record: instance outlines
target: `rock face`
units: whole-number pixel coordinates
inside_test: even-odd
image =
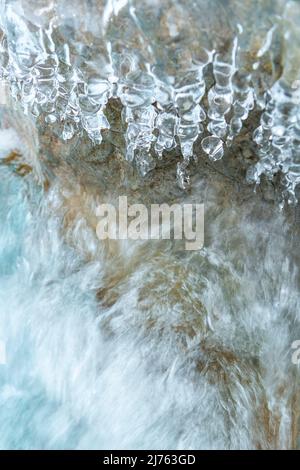
[[[291,344],[300,338],[299,315],[299,213],[291,206],[280,212],[278,206],[285,200],[295,204],[300,174],[300,65],[299,60],[300,2],[279,0],[106,0],[53,0],[20,0],[1,3],[1,76],[9,85],[12,98],[2,110],[2,127],[14,127],[19,135],[18,151],[2,156],[0,169],[11,167],[26,187],[32,207],[27,223],[24,261],[18,269],[18,279],[24,280],[24,294],[38,278],[35,288],[36,304],[27,311],[18,297],[13,331],[22,343],[24,322],[28,324],[32,347],[30,363],[33,382],[42,383],[51,400],[71,404],[64,413],[79,416],[76,425],[71,417],[65,431],[52,436],[61,418],[52,416],[52,427],[35,436],[35,446],[154,448],[293,448],[298,446],[299,372],[291,360]],[[119,195],[127,195],[129,203],[205,203],[205,247],[197,252],[184,251],[181,242],[97,240],[95,211],[99,202],[115,202]],[[43,195],[37,209],[34,178],[43,185]],[[32,410],[33,416],[47,416],[46,398],[40,401],[43,412]],[[45,373],[45,364],[49,370],[56,370],[56,381]],[[49,303],[52,309],[47,315],[42,312]],[[92,308],[85,298],[93,295]],[[252,182],[260,184],[254,194]],[[65,341],[70,328],[71,342]]]

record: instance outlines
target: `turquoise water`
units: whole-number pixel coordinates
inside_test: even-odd
[[[75,447],[81,434],[78,429],[84,430],[84,424],[72,416],[60,397],[55,397],[47,387],[47,380],[43,380],[43,373],[55,382],[56,372],[51,358],[53,353],[47,343],[46,333],[54,319],[70,312],[70,306],[64,306],[64,299],[67,303],[67,284],[74,281],[67,279],[77,262],[72,257],[70,252],[64,254],[70,257],[72,267],[66,265],[64,276],[56,257],[58,245],[45,246],[45,239],[39,238],[39,234],[31,215],[29,204],[26,196],[27,190],[23,180],[0,166],[0,222],[1,226],[0,237],[0,338],[6,345],[6,364],[0,364],[0,449],[21,448],[56,448]],[[33,194],[31,200],[35,200],[35,210],[39,210],[39,194]],[[59,286],[50,290],[51,283],[57,283],[59,278]],[[51,345],[57,348],[55,341]],[[54,337],[50,334],[50,342]],[[49,261],[53,269],[49,268]],[[59,367],[58,360],[55,366]]]
[[[253,448],[258,428],[251,428],[258,404],[265,400],[269,408],[281,416],[280,447],[289,447],[291,395],[296,388],[296,368],[291,361],[291,342],[299,337],[299,294],[296,273],[286,253],[292,251],[283,215],[257,220],[233,210],[219,208],[216,200],[206,207],[207,245],[202,251],[186,255],[165,251],[153,258],[149,249],[119,283],[120,296],[112,306],[97,301],[96,290],[106,285],[102,280],[107,273],[119,274],[117,270],[140,253],[129,244],[119,245],[120,256],[112,260],[101,246],[88,260],[81,255],[80,244],[93,251],[93,240],[81,214],[70,224],[73,237],[67,245],[61,230],[64,215],[59,209],[62,188],[54,181],[47,193],[41,194],[30,175],[22,179],[0,164],[0,340],[6,345],[6,364],[0,364],[0,449],[58,449],[199,448]],[[192,324],[206,319],[207,325],[201,326],[195,336],[190,337],[177,328],[189,314]],[[290,383],[283,398],[277,400],[277,385]],[[223,372],[230,376],[228,387],[224,387]],[[264,448],[270,445],[261,437]]]
[[[60,232],[62,220],[50,212],[48,207],[55,203],[56,190],[41,198],[33,181],[26,182],[0,165],[0,263],[0,339],[6,345],[6,364],[0,364],[0,449],[129,448],[160,447],[162,431],[164,446],[176,446],[177,434],[171,432],[177,420],[170,408],[169,398],[163,399],[165,386],[160,374],[150,375],[145,359],[149,345],[143,343],[140,336],[131,334],[128,329],[126,315],[131,316],[131,306],[127,298],[123,299],[124,317],[121,321],[116,311],[114,321],[116,333],[111,339],[100,328],[99,317],[104,315],[96,301],[95,293],[100,279],[104,261],[100,259],[86,263],[75,250],[63,242]]]

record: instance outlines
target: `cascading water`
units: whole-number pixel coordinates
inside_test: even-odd
[[[0,154],[0,340],[5,346],[5,360],[0,366],[0,448],[124,448],[234,448],[290,448],[299,446],[299,372],[291,358],[293,341],[300,339],[298,225],[298,208],[278,209],[285,199],[296,206],[299,179],[300,67],[299,59],[300,3],[296,1],[146,1],[81,1],[1,1],[1,76],[11,91],[1,109]],[[123,193],[134,203],[191,203],[205,201],[205,245],[200,251],[185,251],[180,240],[98,240],[96,232],[98,202],[114,201]],[[248,182],[261,183],[255,194]]]

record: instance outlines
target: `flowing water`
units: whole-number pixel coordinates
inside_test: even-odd
[[[288,221],[278,212],[270,216],[265,205],[257,208],[258,203],[248,202],[239,207],[218,207],[224,196],[202,182],[196,193],[206,194],[206,247],[199,252],[184,252],[173,247],[125,241],[110,249],[97,246],[82,211],[71,226],[67,243],[61,229],[63,222],[59,186],[54,184],[46,196],[31,179],[22,178],[1,165],[1,239],[0,338],[6,343],[6,364],[0,365],[0,442],[1,448],[215,448],[288,447],[292,445],[293,410],[296,411],[297,367],[291,363],[291,344],[299,332],[299,298],[295,263],[290,255],[294,241],[287,230]],[[6,132],[1,139],[12,139],[12,134]]]

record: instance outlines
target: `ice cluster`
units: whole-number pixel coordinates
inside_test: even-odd
[[[232,145],[253,110],[261,113],[260,124],[253,136],[259,162],[248,170],[248,180],[258,183],[262,174],[270,178],[281,171],[289,202],[296,202],[295,190],[300,180],[300,61],[294,58],[299,56],[300,3],[296,1],[244,2],[217,0],[154,1],[142,0],[101,0],[83,1],[3,0],[1,4],[1,78],[9,82],[12,96],[21,103],[25,113],[42,117],[46,123],[59,125],[62,139],[67,140],[85,131],[95,144],[101,144],[103,130],[111,128],[106,111],[109,100],[118,99],[122,105],[122,118],[125,125],[126,159],[134,164],[143,176],[156,166],[156,159],[167,158],[167,152],[176,147],[180,148],[182,157],[177,167],[178,184],[184,189],[189,185],[188,167],[191,159],[195,159],[194,144],[199,140],[204,153],[212,160],[221,160],[226,149]],[[275,67],[282,69],[278,78],[274,72]]]

